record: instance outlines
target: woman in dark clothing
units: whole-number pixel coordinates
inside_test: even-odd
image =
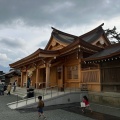
[[[28,77],[27,84],[27,88],[29,88],[31,83],[31,81],[30,77]]]

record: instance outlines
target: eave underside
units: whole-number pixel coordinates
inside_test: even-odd
[[[120,43],[116,43],[118,44],[110,45],[112,46],[108,47],[105,49],[87,58],[83,59],[85,61],[98,60],[112,57],[119,56],[120,54]]]

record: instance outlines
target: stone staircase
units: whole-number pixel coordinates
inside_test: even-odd
[[[27,89],[25,88],[23,88],[17,87],[15,92],[14,93],[12,89],[11,92],[12,95],[16,95],[17,96],[18,94],[18,98],[19,97],[24,99],[26,97],[27,93]]]

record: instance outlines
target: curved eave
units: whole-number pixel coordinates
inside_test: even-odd
[[[51,27],[53,30],[51,34],[51,36],[48,43],[47,44],[44,50],[47,50],[49,46],[49,44],[50,44],[53,37],[54,37],[53,33],[54,31],[58,33],[60,33],[67,36],[71,37],[76,38],[77,36],[63,32],[52,27]],[[57,39],[58,41],[67,45],[69,44],[62,42],[61,41]]]
[[[78,37],[82,38],[91,34],[95,32],[105,24],[103,23],[94,29]]]
[[[79,38],[79,42],[82,46],[96,51],[100,51],[104,49],[99,47],[98,47],[87,42]]]
[[[64,35],[69,36],[74,38],[78,37],[77,36],[70,34],[67,33],[54,28],[55,27],[51,27],[53,30]]]
[[[103,49],[96,46],[89,44],[91,43],[86,42],[83,40],[79,38],[75,38],[77,39],[75,41],[64,48],[60,50],[60,54],[62,54],[70,50],[76,48],[74,47],[78,47],[81,46],[79,47],[90,49],[94,51],[99,51],[103,50]]]
[[[112,44],[104,49],[104,50],[99,52],[99,53],[94,54],[94,55],[87,58],[83,58],[84,61],[89,61],[96,60],[103,59],[111,57],[116,56],[120,54],[120,43],[115,43],[117,44]],[[114,52],[113,53],[113,51],[114,51]],[[106,55],[106,53],[107,53],[107,54]],[[102,54],[103,54],[103,55],[102,56]],[[99,55],[99,56],[98,57],[98,55]],[[101,56],[100,57],[100,55],[101,55]]]
[[[39,48],[39,49],[30,55],[18,61],[8,65],[11,67],[13,67],[23,63],[26,63],[39,58],[42,57],[40,58],[47,57],[51,57],[58,56],[59,55],[59,51],[58,50],[54,51],[49,51],[43,50]]]
[[[115,52],[117,53],[113,53],[109,55],[100,57],[92,58],[83,58],[82,61],[87,61],[85,62],[90,61],[92,61],[105,59],[120,55],[120,52]],[[120,56],[119,56],[119,57],[120,57]]]
[[[53,35],[52,37],[53,32],[52,32],[49,40],[45,48],[43,49],[46,50],[47,50],[49,46],[50,42],[51,44],[52,39]]]
[[[53,35],[53,36],[58,42],[59,43],[66,45],[69,45],[71,43],[64,42],[59,39]]]
[[[102,30],[103,33],[101,33],[101,37],[102,35],[105,39],[108,45],[110,45],[111,44],[109,40],[105,34],[105,32],[102,27],[104,24],[105,23],[102,24],[94,29],[80,36],[78,36],[82,39],[84,39],[84,37],[91,36],[89,35],[93,34],[97,32],[98,34],[98,31]],[[90,43],[92,43],[97,39],[90,41]],[[100,33],[99,32],[99,34],[100,34]]]

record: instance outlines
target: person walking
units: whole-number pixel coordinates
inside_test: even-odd
[[[39,100],[37,108],[38,108],[38,116],[41,117],[41,114],[44,118],[44,120],[47,118],[45,117],[43,111],[44,103],[42,99],[42,96],[38,96],[38,100]]]
[[[32,78],[28,77],[27,82],[27,88],[29,88],[31,83],[31,79]]]
[[[13,92],[15,92],[17,84],[17,80],[15,80],[13,84]]]
[[[7,95],[10,95],[11,89],[12,87],[10,82],[9,85],[7,87],[7,91],[8,91]]]
[[[83,96],[83,101],[82,101],[85,105],[85,107],[82,107],[82,112],[84,113],[86,108],[88,108],[92,113],[92,110],[90,106],[89,100],[88,100],[87,96]]]

